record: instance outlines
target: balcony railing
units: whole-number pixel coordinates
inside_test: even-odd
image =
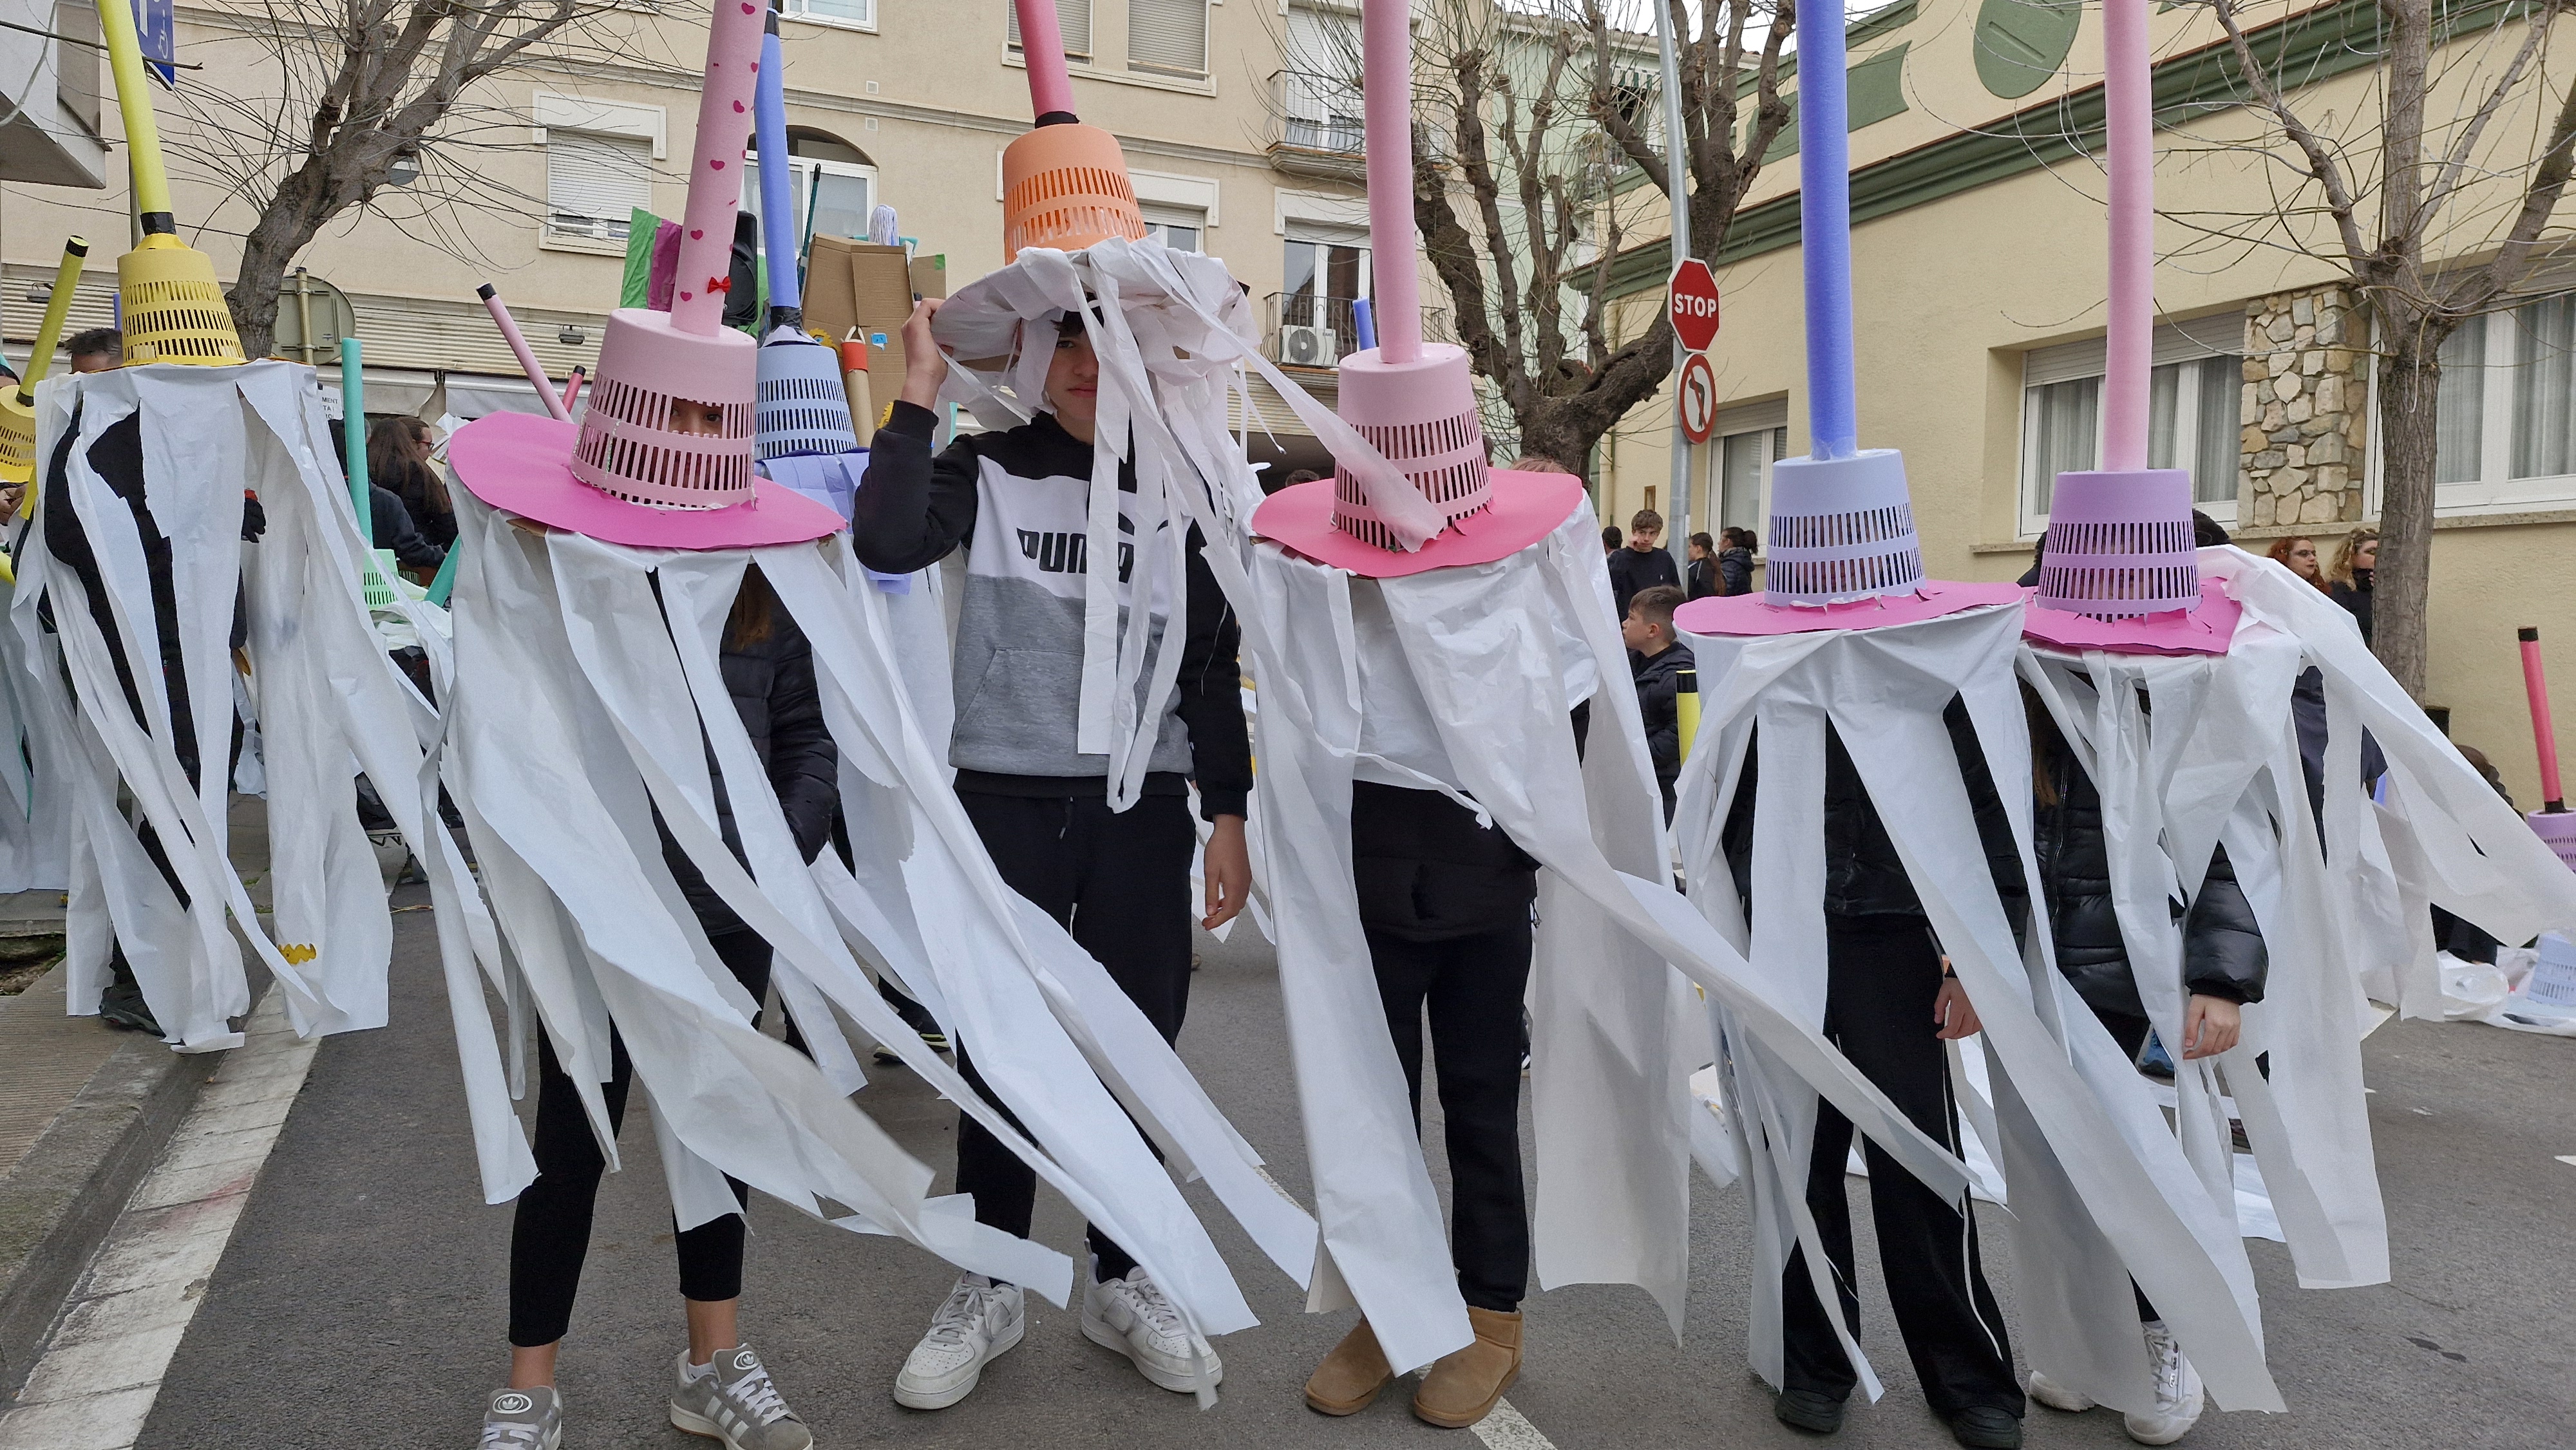
[[[1311,292],[1271,293],[1265,300],[1265,334],[1269,343],[1269,356],[1283,364],[1325,367],[1361,348],[1354,311],[1354,299],[1319,295]],[[1424,338],[1434,341],[1454,341],[1447,310],[1426,308],[1423,314]],[[1329,337],[1329,356],[1311,344],[1327,339],[1292,335],[1289,328],[1313,329]]]
[[[1295,173],[1339,177],[1357,176],[1364,168],[1365,137],[1360,94],[1350,78],[1305,71],[1284,70],[1274,73],[1265,148],[1275,168]]]

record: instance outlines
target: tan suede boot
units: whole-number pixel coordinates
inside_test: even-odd
[[[1393,1378],[1393,1372],[1369,1324],[1364,1318],[1324,1359],[1305,1386],[1305,1400],[1314,1411],[1333,1416],[1347,1416],[1366,1408]]]
[[[1476,1336],[1474,1343],[1438,1360],[1424,1376],[1411,1408],[1424,1422],[1447,1428],[1465,1428],[1484,1418],[1517,1377],[1522,1358],[1523,1318],[1520,1312],[1503,1313],[1469,1306],[1467,1311]]]

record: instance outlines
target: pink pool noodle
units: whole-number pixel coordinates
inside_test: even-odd
[[[2153,180],[2152,119],[2146,0],[2104,0],[2107,167],[2109,190],[2109,264],[2107,362],[2102,404],[2104,421],[2102,469],[2107,472],[2139,471],[2148,467],[2149,374],[2152,356]]]
[[[550,415],[558,420],[569,420],[569,405],[557,395],[550,380],[506,307],[498,298],[496,289],[488,283],[478,286],[478,294]]]
[[[578,396],[586,377],[586,369],[581,366],[576,366],[569,375],[562,396],[562,404],[568,415],[576,405]]]
[[[1421,355],[1421,307],[1416,262],[1412,180],[1409,6],[1402,0],[1363,0],[1364,93],[1367,188],[1373,246],[1372,306],[1381,358],[1390,365],[1410,364]]]
[[[2565,811],[2549,698],[2536,627],[2522,627],[2518,631],[2522,664],[2534,734],[2545,812],[2555,814]]]
[[[1071,116],[1074,110],[1058,17],[1052,0],[1015,0],[1021,38],[1021,45],[1035,116],[1042,119],[1052,114]]]
[[[673,327],[683,333],[712,337],[722,327],[723,296],[729,289],[733,238],[740,195],[745,141],[753,124],[752,106],[763,30],[762,6],[753,0],[716,0],[690,171],[672,307]]]

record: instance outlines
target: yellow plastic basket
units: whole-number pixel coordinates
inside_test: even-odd
[[[123,314],[124,360],[127,365],[158,363],[229,365],[246,361],[211,259],[167,234],[154,234],[119,259],[119,283]]]

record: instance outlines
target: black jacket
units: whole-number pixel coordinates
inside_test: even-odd
[[[1824,794],[1825,877],[1823,906],[1828,916],[1923,916],[1922,906],[1837,731],[1827,725]],[[2008,817],[1979,747],[1964,704],[1954,696],[1943,715],[1971,802],[1983,852],[2007,915],[2019,935],[2027,923],[2027,891]],[[1749,902],[1759,735],[1749,753],[1721,840],[1740,895]]]
[[[1717,561],[1721,580],[1720,594],[1729,597],[1752,593],[1752,552],[1741,546],[1731,546],[1720,551]]]
[[[1686,598],[1692,600],[1725,594],[1718,558],[1703,557],[1689,560],[1684,568]]]
[[[1626,545],[1610,552],[1607,563],[1617,617],[1625,618],[1632,597],[1643,589],[1659,585],[1679,586],[1680,576],[1670,553],[1661,549],[1640,551]]]
[[[2375,570],[2354,569],[2354,584],[2332,583],[2328,585],[2328,594],[2355,617],[2366,644],[2373,641],[2373,578]]]
[[[897,400],[873,444],[865,477],[853,500],[852,545],[861,564],[884,573],[908,573],[936,563],[974,535],[979,506],[978,482],[984,456],[1005,447],[1026,453],[1008,464],[1021,477],[1042,476],[1030,469],[1088,479],[1094,449],[1068,435],[1049,413],[1016,430],[962,437],[934,458],[930,449],[937,421],[931,411]],[[1205,817],[1245,814],[1253,779],[1251,748],[1241,698],[1240,625],[1203,557],[1204,539],[1194,524],[1187,537],[1187,632],[1176,682],[1178,712],[1189,734],[1191,768]],[[959,787],[1006,794],[1102,795],[1106,784],[1100,777],[1008,776],[961,770]],[[1153,772],[1145,779],[1144,794],[1186,795],[1188,780],[1174,773]],[[1138,487],[1131,459],[1120,465],[1119,488],[1132,493]]]
[[[401,501],[423,539],[443,550],[452,546],[457,534],[455,517],[451,510],[441,508],[432,493],[433,481],[429,465],[412,459],[389,471],[389,476],[377,477],[373,481],[392,491]]]
[[[2100,797],[2089,776],[2061,743],[2043,744],[2039,767],[2043,773],[2036,818],[2037,857],[2059,969],[2099,1017],[2143,1020],[2146,1016],[2113,903]],[[2179,902],[2167,904],[2184,918],[2184,984],[2187,991],[2242,1003],[2261,1001],[2268,969],[2268,952],[2250,906],[2222,845],[2216,849],[2201,887],[2185,915]]]
[[[828,839],[837,802],[837,750],[824,723],[809,642],[783,608],[773,607],[768,638],[721,651],[720,666],[726,689],[774,788],[800,853],[810,863]],[[748,928],[716,894],[666,829],[662,827],[663,856],[708,935],[719,936]],[[717,780],[716,806],[722,839],[738,860],[748,865],[728,796]]]
[[[1526,920],[1535,897],[1537,864],[1498,827],[1479,825],[1473,812],[1437,791],[1354,781],[1351,822],[1355,878],[1361,921],[1369,931],[1407,941],[1437,941],[1484,933]],[[1579,755],[1588,732],[1588,700],[1573,710],[1571,722]]]
[[[370,484],[370,522],[374,547],[393,551],[398,565],[407,568],[435,571],[443,564],[446,550],[423,536],[416,527],[410,511],[396,493],[380,484]]]
[[[1653,766],[1660,785],[1669,793],[1681,766],[1681,743],[1677,704],[1682,672],[1695,669],[1695,659],[1689,646],[1676,643],[1652,658],[1630,650],[1629,659]]]

